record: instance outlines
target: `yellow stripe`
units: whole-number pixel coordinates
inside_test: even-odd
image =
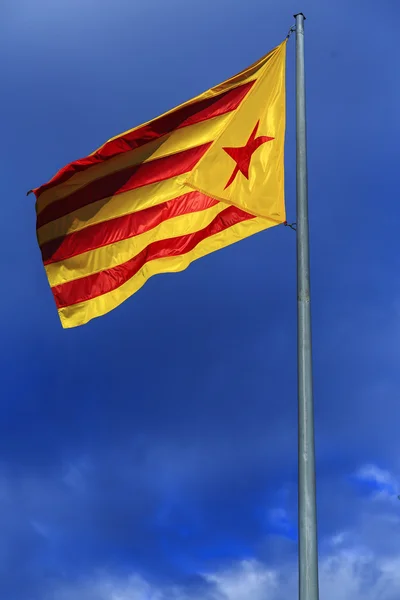
[[[194,103],[214,97],[234,89],[240,85],[243,85],[257,79],[260,75],[260,71],[273,56],[275,49],[274,49],[251,65],[232,77],[195,97],[175,107],[159,116],[113,137],[95,151],[91,153],[91,156],[95,154],[108,143],[112,141],[123,137],[133,132],[138,129],[151,123],[155,120],[166,116]]]
[[[50,264],[45,267],[49,282],[52,287],[115,267],[126,262],[138,254],[151,243],[197,232],[209,225],[218,214],[226,209],[227,205],[222,202],[208,209],[168,219],[156,227],[139,235],[93,250],[59,262]]]
[[[100,200],[77,210],[52,222],[42,226],[37,232],[38,240],[40,245],[46,242],[86,228],[86,227],[103,222],[157,205],[177,197],[192,190],[184,188],[181,175],[164,181],[149,185]]]
[[[237,224],[226,230],[208,238],[199,243],[197,247],[186,254],[175,257],[156,259],[145,264],[138,273],[119,288],[101,296],[84,302],[60,309],[59,314],[63,328],[70,328],[81,325],[114,309],[140,289],[151,276],[162,273],[184,271],[190,263],[197,259],[270,227],[275,224],[265,219],[255,218],[254,219]]]
[[[123,137],[151,123],[159,118],[164,117],[194,103],[217,96],[249,82],[258,79],[264,71],[268,63],[274,55],[276,48],[252,65],[224,82],[189,100],[175,107],[163,114],[109,139],[105,144],[103,144],[88,156],[91,156],[95,154],[108,143],[112,141]],[[75,175],[66,182],[43,192],[40,197],[38,210],[43,210],[43,208],[56,199],[64,197],[88,183],[88,175],[87,170],[94,174],[93,179],[102,176],[98,173],[107,173],[107,170],[103,171],[106,164],[110,164],[111,172],[114,172],[111,166],[114,162],[117,164],[121,155],[99,165],[94,166],[89,169]],[[167,137],[182,131],[184,135],[195,136],[195,128],[204,124],[210,123],[214,120],[224,119],[228,119],[237,111],[233,111],[202,123],[177,130],[164,137]],[[114,170],[118,170],[122,167],[117,166]],[[201,144],[196,140],[195,145]],[[93,180],[91,174],[89,181]],[[214,139],[215,135],[208,140]],[[157,139],[156,144],[161,142]]]
[[[102,163],[91,167],[74,175],[67,181],[42,193],[38,199],[36,209],[38,214],[50,204],[71,194],[95,180],[132,166],[171,155],[189,149],[193,148],[214,140],[226,126],[234,113],[228,113],[210,119],[206,121],[175,130],[159,139],[150,142],[134,150],[128,151]]]

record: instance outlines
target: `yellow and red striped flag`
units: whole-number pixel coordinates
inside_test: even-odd
[[[283,160],[285,125],[285,41],[259,61],[239,74],[150,122],[128,131],[108,141],[95,152],[64,167],[47,183],[36,189],[37,235],[45,268],[63,327],[79,326],[112,310],[137,291],[153,274],[182,271],[194,260],[267,228],[285,221]]]

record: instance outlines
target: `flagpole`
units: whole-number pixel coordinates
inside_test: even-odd
[[[305,78],[304,55],[304,14],[295,15],[296,27],[296,150],[297,256],[298,335],[298,504],[299,538],[299,600],[319,600],[316,495],[313,392],[312,375],[312,349],[311,326],[310,285],[308,206],[306,139]]]

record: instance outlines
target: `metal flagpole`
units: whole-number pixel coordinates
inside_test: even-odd
[[[313,395],[312,372],[312,350],[311,327],[310,288],[308,205],[306,139],[305,78],[304,55],[304,15],[300,13],[295,16],[296,26],[296,147],[297,251],[298,338],[298,507],[299,529],[299,600],[319,600],[316,495]]]

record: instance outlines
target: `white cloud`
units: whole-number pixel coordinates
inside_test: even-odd
[[[203,575],[204,589],[174,586],[164,587],[149,582],[137,574],[125,579],[110,577],[102,574],[90,581],[54,591],[46,600],[249,600],[284,600],[297,597],[297,571],[295,563],[288,563],[275,570],[256,560],[244,560],[217,572]],[[348,547],[326,555],[320,560],[320,596],[326,600],[394,600],[400,597],[400,554],[390,557],[379,557],[371,549],[358,547]]]
[[[389,471],[384,470],[375,465],[371,464],[363,465],[357,472],[357,476],[361,479],[374,480],[379,483],[388,484],[392,484],[394,480],[392,476]]]
[[[287,510],[281,507],[276,507],[268,511],[268,525],[271,530],[271,533],[282,535],[291,539],[296,539],[297,535],[297,530],[295,524],[291,520]]]
[[[348,536],[346,532],[340,532],[331,537],[331,541],[330,539],[331,546],[336,547],[342,546],[346,541],[348,538]]]
[[[376,494],[379,498],[394,497],[399,489],[398,483],[394,475],[388,471],[384,470],[377,466],[372,464],[367,464],[359,468],[355,474],[355,479],[361,482],[368,484],[374,488]]]
[[[397,600],[400,596],[400,553],[396,542],[400,521],[397,511],[398,505],[393,501],[382,504],[362,502],[357,520],[351,529],[337,531],[329,538],[322,541],[320,548],[320,561],[319,566],[321,599],[329,600]],[[115,576],[111,573],[102,572],[78,583],[59,584],[44,600],[249,600],[284,600],[297,597],[297,563],[288,558],[283,560],[279,565],[271,564],[254,559],[234,561],[228,566],[209,572],[199,574],[200,583],[197,587],[180,585],[162,585],[146,579],[136,572],[129,577]],[[354,475],[355,479],[371,485],[375,497],[393,498],[392,490],[398,486],[395,475],[372,464],[367,464],[360,467]],[[267,517],[270,524],[285,524],[288,520],[287,511],[281,508],[268,510]]]
[[[263,598],[275,598],[280,589],[279,571],[269,569],[264,565],[256,561],[245,560],[238,563],[232,569],[209,575],[204,576],[205,580],[213,584],[211,594],[227,600],[242,600],[249,598],[253,600],[260,600]]]
[[[65,468],[65,472],[62,479],[66,486],[75,490],[84,490],[87,476],[90,472],[92,465],[88,457],[82,457],[80,460],[74,463],[68,463]]]

